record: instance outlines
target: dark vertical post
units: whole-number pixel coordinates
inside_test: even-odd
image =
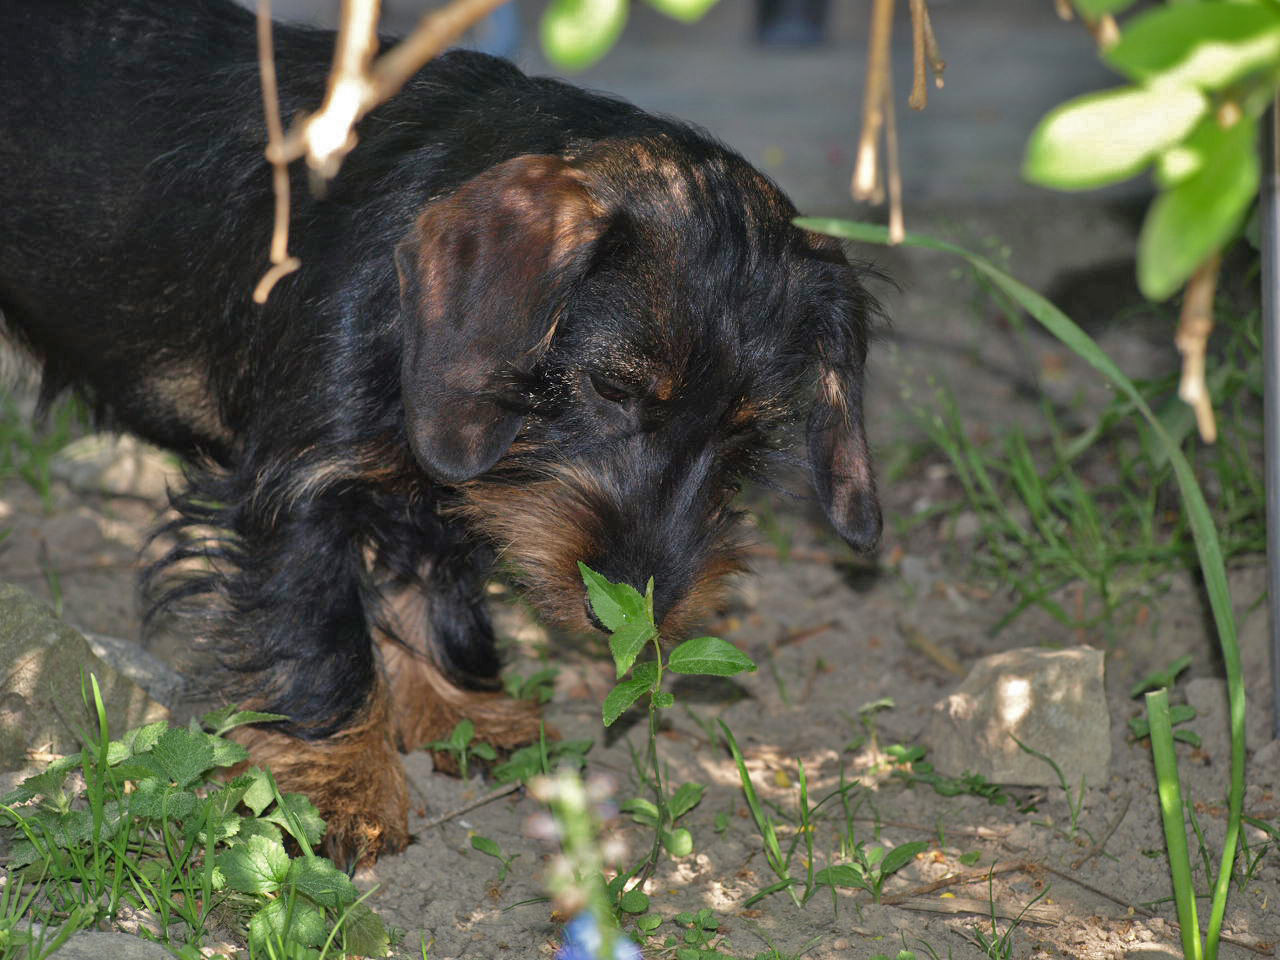
[[[1261,204],[1261,261],[1264,371],[1265,482],[1266,486],[1269,631],[1271,642],[1272,715],[1274,736],[1280,737],[1280,318],[1277,314],[1280,303],[1280,172],[1277,165],[1280,160],[1280,103],[1273,103],[1263,125],[1262,148],[1263,158]]]

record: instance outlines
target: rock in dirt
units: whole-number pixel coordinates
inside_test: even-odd
[[[57,960],[172,960],[173,954],[163,946],[126,933],[114,932],[81,931],[71,936],[63,946],[56,951]]]
[[[19,587],[0,583],[0,663],[5,665],[0,681],[0,770],[26,766],[30,747],[62,754],[80,749],[79,731],[94,729],[81,697],[81,672],[96,674],[113,734],[117,735],[132,727],[168,717],[168,710],[151,698],[140,687],[94,655],[84,637],[58,619],[47,605]]]
[[[1102,786],[1107,780],[1110,756],[1109,715],[1103,683],[1104,654],[1088,648],[1053,650],[1029,648],[1008,651],[978,660],[958,689],[935,705],[925,736],[934,768],[948,777],[974,771],[994,783],[1057,787],[1059,778],[1048,764],[1021,749],[1013,738],[1052,758],[1060,766],[1073,790],[1084,776],[1089,785]]]
[[[116,637],[81,630],[82,634],[95,655],[138,685],[154,700],[171,709],[186,697],[187,687],[186,679],[166,663],[136,643]]]
[[[178,467],[167,454],[129,435],[93,434],[78,439],[64,447],[53,460],[51,470],[54,476],[80,492],[136,497],[154,501],[166,499],[167,487],[181,479]]]

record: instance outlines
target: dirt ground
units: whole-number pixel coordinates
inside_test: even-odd
[[[904,533],[904,520],[957,493],[949,468],[938,455],[924,453],[883,486],[888,531],[877,559],[855,562],[829,537],[811,503],[756,493],[751,505],[774,520],[730,606],[709,629],[741,647],[762,666],[758,673],[720,682],[680,681],[660,743],[673,780],[706,784],[706,796],[685,821],[696,839],[692,856],[665,862],[648,886],[653,910],[668,918],[657,933],[683,935],[670,920],[676,913],[710,908],[719,922],[718,947],[725,956],[754,957],[774,945],[786,958],[862,958],[907,947],[924,956],[984,956],[971,942],[975,927],[990,932],[990,906],[1009,916],[1044,894],[1012,936],[1012,957],[1168,957],[1179,953],[1149,752],[1127,736],[1127,720],[1140,710],[1127,688],[1144,673],[1189,652],[1201,714],[1193,723],[1204,745],[1180,748],[1184,780],[1211,851],[1222,842],[1228,762],[1225,711],[1211,709],[1218,663],[1201,595],[1189,577],[1176,577],[1143,618],[1108,645],[1102,635],[1070,631],[1031,611],[994,638],[989,629],[1012,602],[1008,594],[971,581],[973,544],[960,525],[929,522]],[[1010,788],[1002,806],[972,795],[947,797],[889,775],[884,754],[859,739],[858,708],[887,696],[895,706],[875,714],[879,746],[917,743],[933,705],[959,681],[948,655],[964,668],[983,655],[1019,646],[1071,647],[1084,642],[1106,648],[1112,758],[1109,782],[1089,785],[1074,836],[1063,790]],[[539,804],[518,792],[436,822],[484,795],[493,784],[435,774],[428,754],[407,758],[415,795],[414,845],[356,876],[361,885],[380,884],[370,903],[406,934],[399,951],[418,958],[424,936],[432,959],[550,956],[558,930],[542,897],[541,870],[551,850],[525,832]],[[0,490],[0,525],[13,531],[0,554],[0,577],[61,601],[66,621],[97,633],[136,638],[135,560],[159,503],[75,491],[55,480],[47,511],[29,486],[12,480]],[[845,776],[857,780],[856,838],[871,845],[923,840],[931,846],[886,884],[893,905],[874,905],[864,893],[823,891],[801,909],[783,892],[743,906],[773,878],[727,751],[713,741],[715,719],[732,728],[763,798],[777,804],[784,847],[794,835],[797,760],[805,762],[811,798],[822,798]],[[613,674],[600,643],[549,635],[518,606],[494,596],[513,670],[526,675],[549,664],[559,670],[547,717],[567,738],[593,738],[588,770],[610,775],[619,801],[642,794],[629,753],[644,742],[643,718],[629,716],[605,734],[598,711]],[[1268,742],[1263,568],[1254,562],[1236,567],[1232,576],[1251,697],[1247,814],[1274,822],[1280,817],[1280,742]],[[877,350],[872,426],[882,458],[892,458],[909,426],[897,404],[951,349],[915,345],[922,308],[909,294],[894,303],[901,320]],[[1280,936],[1280,851],[1270,850],[1232,892],[1225,928],[1232,939],[1222,956],[1270,955]],[[815,829],[819,868],[828,862],[845,815],[833,801]],[[486,835],[516,860],[501,883],[497,861],[470,848],[472,834]],[[644,829],[623,816],[609,826],[637,852],[649,842]],[[1155,364],[1135,327],[1108,346]],[[924,890],[950,872],[972,874],[977,882]],[[965,407],[1019,412],[981,395],[966,397]],[[1010,385],[991,375],[983,381],[994,395],[1018,396]],[[671,956],[658,939],[645,956]],[[998,370],[1002,361],[994,347],[983,355]]]

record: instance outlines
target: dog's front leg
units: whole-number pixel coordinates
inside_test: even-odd
[[[238,738],[250,751],[252,762],[272,769],[282,790],[307,794],[328,823],[324,851],[342,867],[402,849],[408,842],[408,793],[404,770],[390,733],[388,690],[373,649],[362,593],[363,570],[356,531],[347,525],[354,505],[326,497],[281,502],[260,489],[222,517],[234,534],[222,553],[235,561],[235,568],[225,568],[219,588],[227,608],[215,638],[222,663],[228,667],[228,692],[253,708],[286,715],[287,721],[240,730]]]

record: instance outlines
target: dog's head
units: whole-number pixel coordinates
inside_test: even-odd
[[[778,457],[788,426],[803,422],[808,465],[818,499],[837,532],[859,550],[873,547],[882,526],[862,417],[861,391],[871,302],[836,243],[793,227],[794,208],[771,183],[739,158],[698,138],[680,144],[666,137],[596,145],[573,159],[523,155],[492,168],[426,209],[396,255],[402,283],[404,338],[402,385],[410,445],[427,474],[459,490],[458,513],[493,542],[544,615],[566,626],[586,627],[589,615],[576,561],[639,588],[655,577],[655,613],[666,634],[678,633],[714,603],[725,575],[741,568],[731,499],[743,481],[762,475]]]

